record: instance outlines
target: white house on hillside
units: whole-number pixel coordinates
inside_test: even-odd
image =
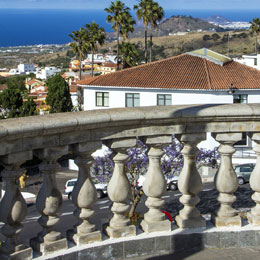
[[[256,69],[259,70],[260,70],[260,54],[252,54],[250,55],[242,55],[242,57],[240,58],[235,58],[234,60],[242,64],[244,64],[251,67]]]
[[[43,80],[47,80],[50,77],[56,75],[56,74],[61,72],[61,70],[55,67],[45,67],[45,68],[41,70],[36,73],[36,78]]]
[[[34,64],[20,64],[19,63],[18,68],[21,74],[23,74],[30,73],[35,71],[35,67]]]
[[[113,73],[79,81],[78,84],[84,88],[84,110],[142,106],[167,105],[198,104],[247,103],[255,103],[260,102],[260,72],[254,69],[234,61],[227,57],[206,49],[199,50],[187,53],[166,59],[118,71]],[[243,141],[239,144],[245,149],[251,147],[251,143],[245,132]],[[218,145],[213,138],[209,136],[208,141],[202,144],[207,148],[211,148]]]

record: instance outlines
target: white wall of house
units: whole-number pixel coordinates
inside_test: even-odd
[[[238,58],[234,58],[234,60],[240,63],[254,68],[260,70],[260,54],[254,54],[250,55],[242,55],[242,57]]]
[[[55,67],[45,67],[45,68],[40,71],[39,70],[36,74],[36,77],[41,79],[44,80],[45,80],[54,75],[61,72],[61,70]]]
[[[27,73],[34,72],[35,69],[34,64],[20,64],[19,63],[18,68],[21,73]]]
[[[233,95],[248,94],[248,103],[260,103],[260,90],[235,91],[233,94],[228,94],[227,91],[204,91],[182,90],[174,90],[146,89],[123,88],[89,87],[89,86],[84,88],[84,110],[86,110],[112,108],[125,107],[126,100],[126,93],[140,93],[140,106],[152,106],[157,105],[157,94],[172,94],[172,105],[195,104],[214,104],[229,103],[233,103]],[[96,106],[96,92],[109,92],[109,107]]]

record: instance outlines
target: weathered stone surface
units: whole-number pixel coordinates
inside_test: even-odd
[[[143,238],[145,239],[137,240],[130,240],[124,243],[125,257],[126,258],[139,256],[150,255],[156,252],[155,249],[155,238]]]
[[[1,250],[0,253],[0,259],[3,260],[31,260],[32,258],[32,249],[30,248],[26,248],[22,250],[11,254],[5,254],[1,253]]]
[[[67,236],[69,240],[74,242],[77,246],[80,246],[86,244],[102,241],[102,236],[100,231],[96,231],[89,233],[85,234],[81,234],[77,233],[75,234],[74,230],[70,230],[67,232]]]
[[[155,237],[155,252],[159,253],[157,254],[163,253],[167,253],[171,251],[171,236],[162,236],[160,237]]]
[[[36,238],[32,239],[31,238],[30,243],[31,247],[36,251],[42,253],[42,255],[45,255],[53,253],[58,251],[61,250],[67,249],[67,241],[65,238],[61,239],[51,242],[41,242]]]
[[[128,225],[130,226],[120,227],[112,227],[108,226],[106,229],[106,231],[109,237],[112,238],[126,237],[131,236],[135,236],[136,234],[136,227],[133,225]]]
[[[168,220],[166,220],[160,221],[159,225],[158,223],[149,222],[145,220],[141,222],[141,226],[144,232],[149,233],[154,232],[167,231],[171,231],[171,222]]]
[[[240,216],[226,217],[219,217],[213,214],[212,215],[211,219],[213,224],[217,227],[222,227],[237,226],[241,226],[242,224]]]
[[[99,260],[118,259],[123,259],[124,257],[124,246],[123,242],[118,242],[120,243],[115,243],[107,245],[100,246],[83,249],[82,250],[78,252],[77,260],[84,260],[88,259]]]

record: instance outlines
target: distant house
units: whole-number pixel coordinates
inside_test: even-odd
[[[114,63],[105,63],[100,66],[100,70],[102,75],[112,73],[116,71],[116,66],[118,66]]]
[[[260,70],[260,54],[250,54],[248,55],[241,55],[243,56],[239,58],[235,58],[234,60],[242,64],[249,66],[258,70]]]
[[[200,104],[241,103],[256,103],[260,101],[260,72],[254,69],[234,61],[227,57],[206,49],[201,49],[195,51],[158,61],[115,72],[110,74],[79,81],[78,84],[84,88],[84,110],[124,107],[163,105]],[[247,146],[251,145],[250,141],[245,135],[243,145]],[[212,145],[217,145],[212,139]]]
[[[44,86],[45,84],[44,82],[37,79],[31,79],[27,81],[27,80],[26,78],[25,87],[29,90],[31,90],[36,87],[40,86]]]
[[[44,69],[40,70],[39,69],[37,73],[36,74],[36,78],[43,80],[46,80],[52,76],[56,75],[56,74],[61,72],[61,69],[59,69],[55,67],[45,67]]]
[[[30,73],[35,71],[35,65],[33,64],[19,64],[18,66],[18,70],[19,70],[21,74],[25,74]]]

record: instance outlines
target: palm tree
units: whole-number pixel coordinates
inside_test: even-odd
[[[119,58],[119,62],[122,64],[123,68],[127,68],[138,65],[139,61],[139,54],[135,45],[129,42],[122,42],[119,46],[120,54]]]
[[[157,27],[158,23],[159,22],[163,19],[164,15],[164,11],[162,7],[156,2],[155,2],[152,0],[150,0],[150,13],[149,17],[150,29],[150,63],[152,60],[152,30]]]
[[[260,31],[260,19],[258,18],[254,18],[251,22],[250,20],[251,27],[250,25],[250,30],[254,33],[256,33],[256,38],[255,47],[255,51],[257,54],[257,37]]]
[[[89,46],[92,56],[91,68],[91,72],[92,78],[94,75],[94,69],[93,71],[94,65],[94,52],[96,52],[98,48],[99,45],[103,45],[105,40],[105,31],[103,27],[99,27],[99,25],[94,22],[89,23],[91,24],[86,24],[86,33]]]
[[[148,60],[147,57],[147,32],[149,23],[150,11],[150,7],[151,1],[149,0],[140,0],[138,5],[134,5],[134,9],[136,10],[136,13],[138,20],[143,20],[143,22],[145,30],[145,62],[146,64]]]
[[[113,2],[112,0],[110,7],[108,8],[103,9],[110,14],[106,18],[107,22],[112,23],[112,27],[115,31],[117,35],[117,57],[120,57],[119,56],[119,38],[120,34],[125,36],[123,37],[127,37],[129,32],[133,30],[133,26],[135,22],[132,20],[132,16],[130,14],[130,8],[126,7],[125,4],[120,1]],[[119,70],[119,59],[117,58],[117,70]]]
[[[81,74],[82,69],[81,66],[83,58],[89,51],[90,46],[87,40],[87,37],[85,29],[81,28],[77,31],[72,31],[72,34],[68,35],[73,39],[74,42],[70,43],[70,46],[75,54],[79,57],[80,65],[80,80],[82,72]]]

